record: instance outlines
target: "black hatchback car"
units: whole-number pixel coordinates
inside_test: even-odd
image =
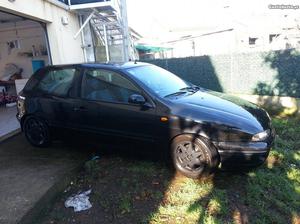
[[[201,88],[183,80],[175,75],[159,67],[150,64],[129,62],[122,64],[84,64],[52,66],[38,70],[30,79],[18,98],[18,112],[17,117],[28,141],[34,146],[43,147],[48,145],[58,129],[70,132],[78,132],[88,135],[111,138],[116,142],[123,138],[135,142],[144,142],[154,147],[144,150],[158,150],[169,153],[176,169],[189,177],[196,178],[221,164],[231,166],[256,166],[262,164],[268,156],[274,137],[271,120],[267,112],[253,104],[235,97]]]

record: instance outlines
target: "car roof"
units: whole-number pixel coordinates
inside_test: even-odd
[[[137,61],[133,62],[117,62],[99,63],[85,63],[71,64],[57,65],[47,66],[49,69],[49,67],[60,68],[72,66],[84,67],[89,68],[100,68],[114,70],[120,70],[137,67],[142,66],[150,65],[152,64],[142,62],[138,62]]]

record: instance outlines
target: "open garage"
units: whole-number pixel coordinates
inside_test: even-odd
[[[35,71],[41,67],[51,64],[50,53],[49,55],[47,36],[45,26],[45,24],[29,19],[11,14],[6,12],[0,11],[0,117],[1,115],[0,124],[0,137],[5,135],[19,128],[19,124],[15,118],[16,112],[16,101],[18,92],[23,88],[26,82]]]

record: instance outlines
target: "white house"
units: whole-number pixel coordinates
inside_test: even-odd
[[[206,55],[227,54],[260,51],[281,50],[293,48],[300,49],[300,20],[298,15],[288,15],[283,15],[263,16],[265,15],[258,16],[245,20],[234,20],[229,24],[222,24],[213,29],[204,31],[200,29],[173,32],[174,38],[162,43],[174,50],[166,52],[167,57],[181,57]]]

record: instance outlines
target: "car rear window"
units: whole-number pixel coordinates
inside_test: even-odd
[[[72,86],[76,71],[76,69],[74,68],[67,68],[61,69],[53,69],[48,71],[40,81],[38,84],[37,89],[43,92],[53,95],[63,96],[67,96]]]

